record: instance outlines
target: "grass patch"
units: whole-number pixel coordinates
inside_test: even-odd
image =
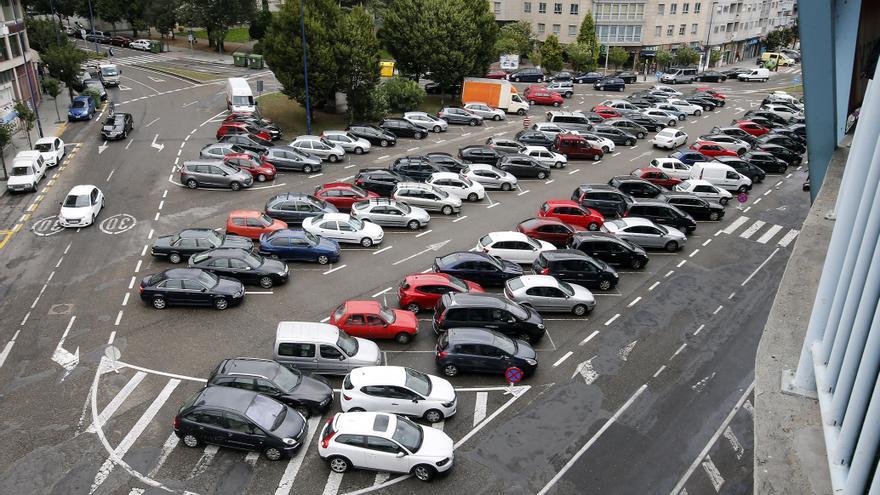
[[[382,48],[380,52],[380,60],[387,61],[391,61],[395,60],[395,59],[391,53],[386,49]]]
[[[225,36],[224,41],[228,42],[243,43],[250,41],[249,34],[249,27],[238,27],[229,29]],[[196,38],[206,40],[208,39],[206,30],[194,30],[193,33]]]
[[[428,94],[420,106],[416,110],[421,111],[434,115],[444,106],[454,106],[458,105],[458,98],[448,95],[445,98],[445,104],[441,104],[441,99],[440,95]]]
[[[172,74],[202,82],[207,82],[216,80],[221,78],[220,75],[193,70],[183,69],[175,67],[171,67],[158,64],[141,64],[142,66],[154,69],[162,72],[166,72]]]
[[[789,86],[782,89],[781,90],[786,92],[789,93],[794,93],[798,94],[803,95],[803,85],[797,85],[793,86]]]
[[[307,133],[305,111],[303,107],[297,102],[280,93],[274,93],[258,97],[257,102],[264,116],[272,120],[281,127],[287,138]],[[343,114],[330,113],[315,111],[313,115],[312,126],[312,134],[318,135],[325,130],[332,129],[344,129],[348,125],[347,116]]]

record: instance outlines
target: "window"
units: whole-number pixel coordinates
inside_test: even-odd
[[[532,11],[532,3],[528,1],[527,2],[523,2],[523,12],[526,13],[531,13]]]
[[[689,14],[690,4],[688,3],[684,3],[682,6],[682,14]]]
[[[8,38],[10,46],[12,58],[21,56],[21,52],[20,37],[16,34],[14,35],[10,35]]]
[[[662,26],[658,26],[660,25],[656,26],[655,27],[655,37],[659,37],[662,36]]]
[[[700,2],[696,2],[694,5],[694,13],[697,14],[701,13],[701,4]]]
[[[658,9],[657,14],[660,15],[664,15],[665,8],[665,4],[658,4]]]
[[[320,345],[320,354],[322,358],[329,359],[338,359],[343,356],[341,352],[336,348],[332,346],[324,345]]]
[[[558,24],[553,24],[552,27],[552,31],[554,35],[559,35],[560,33],[561,26]]]
[[[563,3],[554,3],[554,14],[562,14]]]
[[[538,13],[541,14],[546,14],[547,12],[547,6],[546,2],[539,2],[538,6]]]
[[[691,34],[697,34],[698,32],[698,25],[697,23],[693,23],[691,27]]]
[[[681,36],[685,35],[686,29],[686,24],[681,24],[679,28],[679,33],[678,31],[679,36]]]
[[[677,14],[677,5],[676,3],[672,3],[669,7],[669,13],[670,15],[674,15]]]
[[[668,25],[667,28],[666,36],[670,38],[673,34],[674,30],[674,25]]]
[[[719,27],[717,26],[714,27],[714,32],[717,33],[719,32]]]
[[[573,15],[579,15],[579,4],[573,3],[574,4],[570,4],[570,14]]]
[[[578,27],[575,25],[569,25],[568,28],[568,32],[569,36],[576,36],[577,34]]]
[[[493,2],[493,11],[496,15],[501,13],[501,2],[495,1],[497,2]]]
[[[544,34],[545,32],[545,24],[543,23],[538,23],[537,28],[539,34]],[[716,29],[717,31],[717,26]]]

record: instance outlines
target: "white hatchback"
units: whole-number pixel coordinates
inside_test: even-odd
[[[703,108],[699,105],[693,104],[684,100],[680,99],[671,99],[666,103],[672,106],[680,111],[685,113],[689,115],[699,116],[702,114]]]
[[[546,148],[542,146],[527,146],[523,153],[524,154],[533,158],[537,161],[552,168],[563,168],[567,163],[567,157],[564,155],[550,151]]]
[[[690,165],[686,164],[675,158],[662,157],[652,159],[650,166],[661,169],[663,171],[669,176],[683,180],[688,180],[690,177]]]
[[[448,381],[442,378],[426,374],[412,368],[397,366],[367,366],[357,368],[344,377],[340,398],[340,406],[343,412],[353,412],[364,411],[393,413],[413,417],[423,418],[430,423],[436,423],[452,416],[456,413],[457,401],[456,392]]]
[[[688,192],[707,200],[716,201],[723,205],[727,204],[732,197],[732,194],[726,190],[716,186],[705,180],[697,179],[688,179],[673,187],[676,191]]]
[[[452,172],[435,172],[430,176],[426,182],[438,189],[446,192],[463,200],[467,200],[472,202],[482,200],[485,196],[485,189],[483,185],[478,182],[473,181],[466,177]]]
[[[508,231],[502,231],[488,233],[480,239],[476,245],[475,250],[487,253],[495,257],[515,263],[522,264],[532,264],[542,252],[556,250],[554,245],[545,241],[533,239],[520,232]]]
[[[654,85],[651,90],[662,93],[667,96],[681,96],[684,94],[669,86],[663,85]]]
[[[336,413],[323,428],[317,447],[319,456],[328,462],[331,470],[337,473],[343,473],[354,467],[383,472],[410,473],[422,481],[431,481],[438,472],[445,472],[451,468],[454,456],[453,440],[439,429],[419,425],[404,417],[391,414],[366,412]]]
[[[37,140],[34,144],[34,150],[39,151],[40,152],[47,167],[53,167],[59,165],[65,155],[65,144],[59,137],[45,137]]]
[[[58,218],[59,225],[63,227],[84,227],[93,224],[96,218],[104,206],[104,196],[100,189],[93,185],[78,185],[73,187],[67,195],[62,203]]]
[[[473,181],[482,184],[485,189],[499,189],[503,191],[509,191],[517,187],[517,178],[508,172],[499,169],[491,165],[487,164],[472,163],[467,165],[467,168],[462,171],[464,176]]]
[[[668,127],[659,131],[650,141],[655,147],[667,148],[671,150],[679,146],[686,144],[688,137],[686,133],[678,129]]]
[[[371,222],[366,222],[343,213],[328,213],[306,218],[301,222],[304,230],[314,235],[335,240],[341,243],[348,243],[359,244],[365,247],[369,247],[381,243],[384,236],[384,232],[381,226]]]

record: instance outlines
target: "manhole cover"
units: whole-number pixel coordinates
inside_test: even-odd
[[[72,310],[74,306],[73,304],[56,304],[51,306],[48,312],[49,315],[64,315],[69,314]]]

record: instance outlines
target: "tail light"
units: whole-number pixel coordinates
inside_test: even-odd
[[[628,217],[629,211],[627,210],[628,211],[624,211],[622,215],[624,217]]]
[[[540,274],[544,275],[548,275],[550,274],[550,270],[549,267],[546,267],[541,270]]]
[[[141,285],[139,287],[139,292],[142,294],[144,291],[144,287],[145,286]]]
[[[346,395],[342,394],[342,396],[343,400],[347,400],[345,401],[351,400],[351,397],[350,397]]]
[[[444,358],[448,356],[448,352],[446,351],[438,351],[437,354],[437,358]]]
[[[354,184],[360,186],[364,184],[364,183],[363,179],[357,179]]]
[[[173,429],[177,430],[178,429],[179,429],[180,424],[180,420],[178,416],[175,416],[173,420]]]
[[[322,440],[322,448],[328,448],[330,440],[335,436],[336,432],[332,428],[332,423],[333,419],[332,418],[327,421],[328,432]]]

